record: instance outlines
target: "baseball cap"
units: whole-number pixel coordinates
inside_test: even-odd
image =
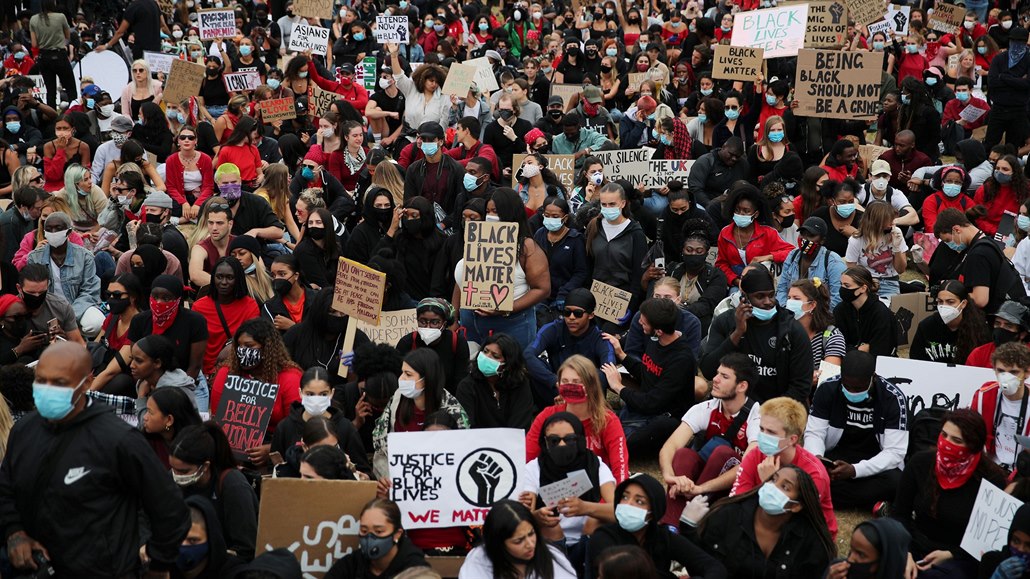
[[[825,221],[818,217],[813,216],[806,219],[798,232],[807,232],[824,238],[828,233],[828,227]]]
[[[131,131],[134,125],[134,123],[127,117],[123,115],[114,115],[110,125],[112,130],[121,133],[126,133]]]
[[[352,74],[354,73],[355,67],[353,63],[346,62],[339,65],[341,72]]]
[[[418,135],[424,138],[428,137],[436,139],[440,139],[444,138],[444,133],[443,129],[439,123],[431,121],[428,121],[421,124],[418,129]]]
[[[101,92],[101,88],[94,84],[90,84],[82,89],[82,94],[88,97],[93,97]]]
[[[564,101],[560,95],[553,95],[548,98],[547,105],[548,107],[555,106],[564,106]]]
[[[872,164],[870,174],[873,175],[883,175],[881,174],[891,175],[892,173],[890,166],[888,162],[882,159],[876,159]]]
[[[1020,303],[1013,301],[1005,301],[999,308],[995,316],[1011,323],[1016,324],[1027,329],[1027,317],[1028,309]]]
[[[588,85],[583,90],[583,96],[589,103],[598,104],[603,102],[603,96],[600,88],[593,85]]]

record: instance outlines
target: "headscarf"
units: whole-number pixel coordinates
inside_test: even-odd
[[[137,246],[133,255],[139,255],[143,263],[141,275],[139,267],[132,267],[131,270],[138,278],[146,294],[149,294],[149,290],[155,279],[163,273],[167,267],[167,259],[162,250],[156,246],[147,244]]]
[[[568,478],[568,474],[580,470],[585,470],[592,484],[592,488],[580,497],[583,501],[596,502],[601,501],[599,478],[600,461],[596,455],[587,449],[587,441],[582,422],[574,415],[568,412],[557,412],[548,418],[544,423],[540,431],[539,440],[541,451],[538,461],[540,472],[539,487]],[[549,426],[558,422],[566,422],[571,425],[577,437],[577,454],[570,464],[563,466],[558,465],[552,460],[546,444],[546,432]],[[537,508],[544,506],[539,496]]]
[[[879,553],[878,568],[875,579],[893,579],[904,576],[911,537],[909,533],[899,521],[889,518],[882,518],[862,522],[856,527],[876,549]]]
[[[691,155],[692,141],[686,126],[682,121],[675,117],[672,119],[673,125],[673,141],[671,146],[666,146],[664,153],[665,159],[674,160],[682,160],[689,159]]]
[[[6,312],[14,303],[21,302],[21,299],[17,295],[7,294],[2,294],[0,297],[0,316],[3,316]]]
[[[159,307],[155,308],[155,302],[151,296],[151,302],[152,326],[153,334],[163,334],[174,322],[178,313],[181,309],[181,300],[184,289],[182,280],[171,275],[163,274],[156,277],[151,284],[151,291],[155,288],[161,288],[170,292],[175,298],[174,307],[167,308]]]
[[[448,325],[453,323],[455,314],[453,306],[446,300],[440,298],[428,297],[418,302],[416,309],[417,314],[428,311],[440,315]]]

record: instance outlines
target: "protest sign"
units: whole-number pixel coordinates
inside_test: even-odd
[[[632,293],[593,279],[590,289],[595,298],[596,304],[594,314],[598,317],[617,324],[626,314],[632,297]]]
[[[959,114],[960,118],[968,123],[972,123],[980,119],[987,111],[984,109],[971,105],[967,105]]]
[[[226,435],[234,455],[241,460],[247,460],[246,450],[260,446],[263,442],[279,388],[278,383],[269,383],[254,379],[248,379],[230,373],[226,379],[222,394],[214,417]]]
[[[817,1],[809,2],[808,17],[806,27],[805,48],[821,48],[836,49],[841,47],[848,41],[846,36],[848,19],[848,11],[842,0],[833,0],[829,1]]]
[[[690,160],[668,160],[652,159],[655,149],[647,147],[614,151],[599,151],[591,153],[601,161],[604,166],[606,176],[612,181],[623,179],[631,183],[634,187],[641,185],[648,189],[656,189],[666,186],[668,182],[675,179],[681,181],[685,184],[694,161]]]
[[[163,14],[168,17],[172,17],[174,12],[175,4],[175,0],[158,0],[157,3],[162,13]]]
[[[741,47],[717,44],[714,50],[712,77],[716,79],[736,80],[753,83],[762,71],[763,59],[763,49],[759,48]]]
[[[482,525],[494,502],[504,499],[515,499],[523,487],[522,474],[525,463],[525,432],[519,429],[492,428],[476,430],[472,436],[468,431],[457,430],[389,433],[387,441],[391,487],[390,498],[397,502],[402,512],[404,529],[433,528]]]
[[[641,83],[648,79],[649,73],[647,72],[629,72],[627,76],[626,88],[632,88],[639,89]]]
[[[548,154],[544,156],[547,162],[549,169],[556,175],[563,186],[568,190],[573,190],[575,176],[574,155],[560,155]],[[522,165],[527,155],[525,154],[514,154],[513,161],[512,187],[514,188],[519,176],[518,170]]]
[[[892,149],[891,148],[866,144],[868,145],[859,145],[859,156],[869,164],[874,160],[878,159],[882,154]]]
[[[408,17],[404,15],[398,16],[392,16],[384,14],[379,14],[376,18],[376,26],[374,32],[377,43],[382,44],[389,43],[408,44]]]
[[[909,29],[911,6],[895,4],[890,4],[887,9],[885,20],[892,24],[891,33],[898,35],[908,35]]]
[[[32,91],[33,97],[45,103],[48,93],[42,75],[26,75],[33,80],[34,85]],[[54,82],[58,91],[60,91],[61,86],[59,80],[55,77]]]
[[[278,99],[270,99],[258,102],[258,107],[261,112],[261,117],[263,121],[269,123],[277,121],[288,120],[296,118],[294,98],[291,96]]]
[[[366,56],[356,68],[356,72],[363,71],[363,81],[365,89],[371,94],[373,93],[376,88],[377,79],[376,72],[376,56]]]
[[[488,58],[484,57],[466,60],[465,64],[474,66],[477,70],[475,81],[479,90],[483,92],[490,92],[498,90],[499,86],[493,72],[493,70]]]
[[[303,52],[310,49],[313,53],[325,56],[326,55],[329,42],[329,29],[320,27],[303,24],[295,24],[292,29],[288,50],[299,52]]]
[[[739,12],[734,17],[731,45],[764,49],[764,58],[795,56],[799,49],[803,48],[807,23],[808,4],[804,3],[768,9]]]
[[[926,317],[936,314],[936,301],[930,298],[928,292],[917,292],[905,294],[894,294],[890,300],[890,308],[896,319],[898,332],[897,341],[898,345],[906,345],[910,344],[919,325]]]
[[[592,489],[593,485],[588,476],[585,470],[577,470],[567,474],[566,478],[554,482],[543,486],[539,487],[538,494],[540,498],[546,506],[556,506],[562,499],[579,497],[584,493]]]
[[[223,82],[227,91],[232,92],[245,92],[254,90],[261,84],[259,72],[254,71],[243,72],[227,73],[223,74]]]
[[[864,25],[881,19],[884,15],[884,5],[883,0],[845,0],[851,20],[857,25]]]
[[[893,24],[884,19],[867,25],[868,35],[870,38],[876,34],[881,33],[885,35],[888,39],[892,36]]]
[[[798,53],[795,99],[800,103],[795,114],[812,117],[848,119],[853,120],[874,120],[878,112],[882,64],[882,54],[863,51],[847,52],[804,49]]]
[[[465,241],[463,253],[464,265],[463,279],[461,289],[461,309],[479,309],[510,312],[513,308],[514,298],[514,272],[518,251],[518,225],[514,223],[486,222],[468,222],[465,227]]]
[[[984,478],[980,484],[976,499],[960,544],[961,548],[979,561],[986,552],[999,550],[1008,544],[1009,528],[1016,512],[1024,503],[1008,494]]]
[[[966,9],[955,5],[938,2],[935,5],[933,13],[927,15],[928,20],[927,24],[927,28],[949,34],[957,34],[962,26],[966,13]]]
[[[194,63],[186,60],[176,59],[171,63],[170,72],[164,85],[162,100],[167,103],[178,105],[184,100],[192,96],[199,94],[201,85],[205,76],[206,67],[202,64]]]
[[[323,90],[315,84],[311,84],[311,96],[309,102],[309,110],[316,116],[320,117],[330,110],[331,105],[335,102],[339,95],[331,91]]]
[[[293,9],[295,14],[302,16],[311,18],[326,19],[332,18],[335,12],[333,0],[295,0]]]
[[[385,292],[386,275],[363,264],[344,258],[340,256],[334,288],[333,309],[374,325],[378,325]]]
[[[448,70],[445,82],[442,89],[442,93],[446,95],[454,95],[461,99],[465,99],[477,73],[477,69],[473,66],[461,63],[453,63]]]
[[[561,96],[563,103],[563,110],[569,110],[570,106],[570,101],[574,95],[581,93],[583,89],[583,85],[565,84],[551,84],[550,91],[550,96]]]
[[[358,548],[359,519],[362,508],[376,496],[376,483],[372,481],[317,480],[293,478],[273,478],[262,481],[256,548],[257,555],[278,548],[285,548],[297,558],[304,577],[322,577],[334,563]]]
[[[905,396],[908,412],[908,419],[912,420],[918,412],[926,408],[941,408],[952,410],[969,407],[974,393],[987,382],[997,381],[993,369],[960,365],[952,366],[942,363],[883,356],[877,356],[876,374],[896,385]],[[903,424],[901,430],[908,428]]]
[[[175,54],[167,54],[156,52],[144,51],[143,56],[150,69],[151,73],[160,73],[169,74],[171,70],[172,61],[176,60]]]
[[[236,23],[234,11],[231,9],[209,9],[209,10],[198,10],[198,24],[200,32],[200,37],[202,41],[215,40],[234,37],[236,33]]]
[[[417,329],[417,318],[416,309],[406,309],[408,310],[386,311],[381,312],[380,321],[378,326],[361,321],[356,321],[356,329],[360,330],[374,343],[395,346],[402,337],[414,333]]]

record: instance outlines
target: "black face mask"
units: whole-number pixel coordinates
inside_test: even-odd
[[[706,262],[706,255],[698,255],[692,254],[683,256],[683,263],[686,270],[692,272],[696,272],[702,269]]]
[[[870,569],[875,563],[866,562],[866,563],[849,562],[848,567],[848,573],[847,575],[848,579],[863,579],[867,578],[871,579],[877,575]]]
[[[272,282],[272,288],[275,293],[276,294],[284,298],[291,290],[293,284],[289,281],[285,279],[273,279]]]
[[[107,301],[111,313],[117,315],[124,313],[128,306],[131,301],[127,298],[109,298]]]
[[[317,241],[325,239],[326,235],[326,231],[324,227],[314,227],[310,226],[307,228],[306,235],[312,239]]]
[[[577,47],[570,47],[566,49],[566,54],[569,56],[574,57],[578,57],[580,54],[580,49]]]
[[[994,328],[992,333],[994,344],[998,346],[1015,341],[1018,337],[1018,333],[1001,328]]]
[[[508,109],[500,109],[495,114],[495,118],[499,118],[506,121],[510,120],[514,115],[513,111]]]
[[[857,298],[856,289],[848,288],[842,286],[839,291],[839,295],[842,301],[846,303],[850,303],[854,302]]]
[[[557,446],[548,448],[547,451],[550,458],[558,467],[565,467],[571,465],[574,461],[578,453],[578,448],[573,445],[564,444]]]
[[[791,227],[795,220],[795,215],[792,215],[782,218],[781,223],[781,227],[785,229]]]
[[[403,225],[404,229],[410,233],[415,234],[420,233],[422,226],[422,222],[421,218],[416,218],[412,219],[403,219]]]
[[[562,118],[563,114],[564,113],[560,110],[550,110],[549,109],[548,114],[553,120],[557,121]]]
[[[145,223],[153,223],[158,224],[162,222],[162,216],[148,213],[145,217]]]
[[[34,311],[40,308],[45,302],[47,294],[36,295],[24,293],[21,300],[25,303],[26,307],[29,311]]]
[[[611,72],[612,68],[611,66],[603,65],[602,64],[600,68],[602,72],[607,73]]]
[[[326,322],[326,330],[332,334],[338,334],[343,333],[346,328],[347,322],[347,317],[329,316]]]
[[[220,71],[219,69],[208,69],[207,68],[206,73],[209,78],[214,78],[218,76]]]
[[[374,208],[373,211],[375,217],[377,221],[384,225],[389,225],[392,220],[393,210],[389,208]]]
[[[145,266],[131,266],[130,269],[131,273],[141,282],[144,282],[147,276],[147,272]]]

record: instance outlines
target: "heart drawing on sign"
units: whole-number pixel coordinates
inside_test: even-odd
[[[499,308],[502,303],[507,298],[510,291],[510,288],[506,286],[501,286],[497,284],[492,284],[490,288],[490,293],[495,302],[497,308]]]

